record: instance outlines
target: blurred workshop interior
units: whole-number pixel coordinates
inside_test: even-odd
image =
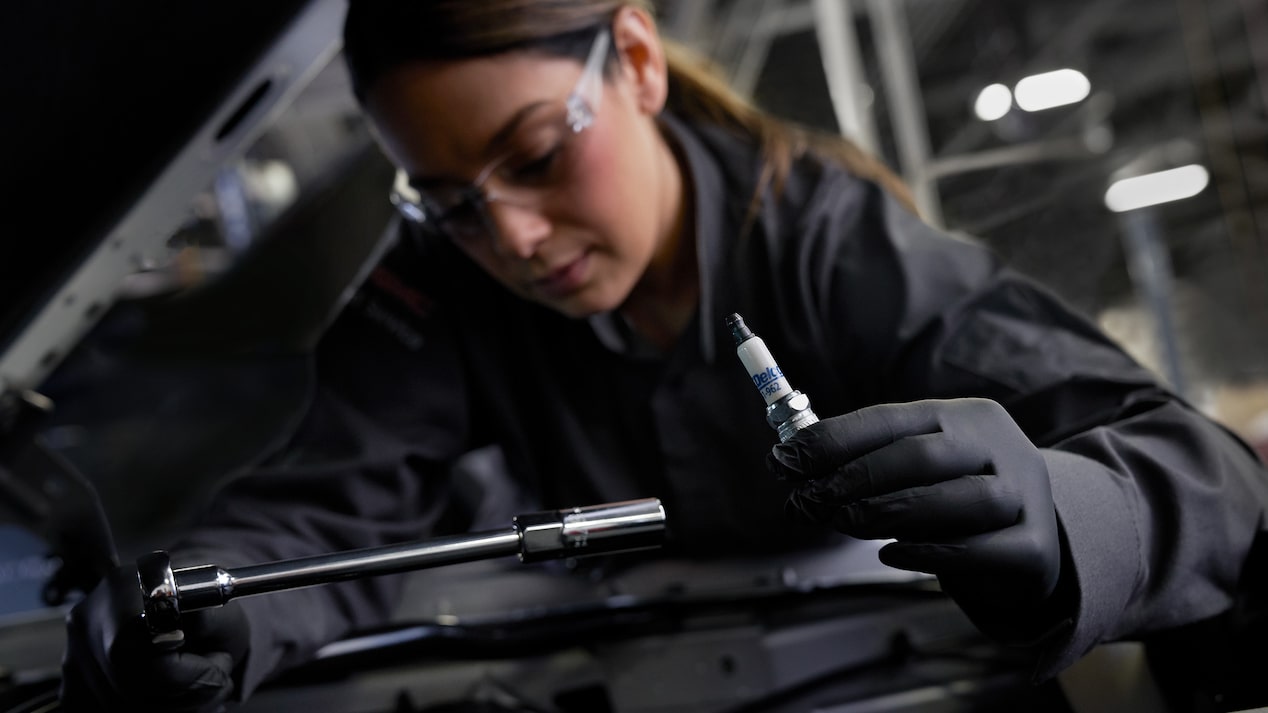
[[[2,120],[5,213],[0,232],[0,393],[34,389],[58,406],[39,423],[45,443],[94,485],[121,554],[160,546],[186,523],[219,480],[269,448],[301,413],[311,375],[305,356],[382,248],[394,214],[386,195],[393,173],[359,115],[337,52],[342,2],[230,0],[200,4],[75,2],[75,10],[19,0],[0,29],[7,110]],[[661,30],[707,57],[762,108],[813,128],[844,132],[903,176],[926,220],[992,247],[1006,263],[1046,285],[1101,327],[1185,398],[1268,455],[1268,4],[1255,0],[659,0]],[[15,516],[0,521],[0,621],[47,614],[40,592],[52,566],[38,537]],[[96,258],[112,260],[95,275],[116,287],[73,291],[67,279]]]

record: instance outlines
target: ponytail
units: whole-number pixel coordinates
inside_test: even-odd
[[[669,70],[669,109],[689,120],[714,124],[752,138],[761,146],[763,155],[762,172],[749,209],[750,218],[756,213],[763,193],[769,188],[776,196],[781,193],[794,161],[809,153],[843,167],[854,175],[878,184],[913,212],[917,212],[910,190],[897,175],[879,160],[864,151],[846,137],[808,129],[777,118],[744,99],[731,88],[715,65],[679,43],[665,38],[664,42]]]

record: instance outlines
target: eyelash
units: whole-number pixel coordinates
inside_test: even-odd
[[[521,179],[540,179],[549,174],[559,155],[559,148],[558,146],[540,156],[516,166],[511,171],[512,178]]]
[[[562,143],[553,146],[550,150],[538,157],[517,165],[510,171],[512,177],[519,179],[540,179],[548,175],[558,161],[563,147]]]

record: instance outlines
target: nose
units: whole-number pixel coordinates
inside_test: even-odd
[[[551,222],[536,209],[496,200],[488,203],[487,210],[496,230],[493,240],[495,251],[500,255],[528,259],[534,255],[541,244],[550,234]]]

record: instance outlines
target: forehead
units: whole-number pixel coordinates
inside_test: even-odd
[[[574,60],[521,53],[511,53],[497,56],[442,62],[430,61],[405,64],[388,72],[376,82],[367,97],[366,109],[390,158],[409,172],[457,170],[486,159],[490,141],[519,111],[535,103],[562,101],[580,75],[580,65]]]

